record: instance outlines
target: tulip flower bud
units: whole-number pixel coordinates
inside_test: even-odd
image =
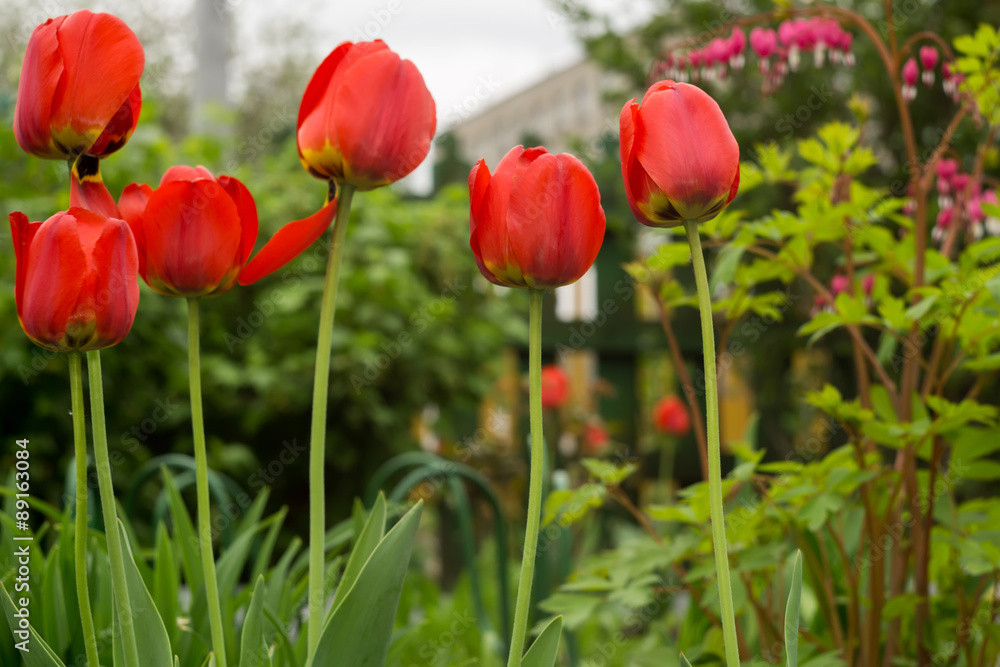
[[[9,215],[16,260],[15,299],[19,321],[27,336],[38,345],[57,352],[88,351],[110,347],[121,341],[131,328],[138,305],[139,289],[137,280],[138,262],[135,241],[126,223],[80,208],[71,208],[42,222],[30,222],[24,214],[16,212]]]
[[[489,280],[499,285],[537,289],[550,289],[575,282],[591,267],[602,245],[605,229],[605,219],[596,182],[585,166],[575,157],[567,153],[552,155],[543,147],[525,149],[518,145],[503,158],[492,175],[482,159],[472,168],[469,179],[470,203],[470,244],[481,272]]]
[[[541,399],[543,408],[550,409],[555,409],[560,407],[565,404],[569,394],[569,381],[564,371],[558,365],[549,365],[541,368]]]
[[[413,171],[426,158],[436,127],[435,104],[416,66],[410,60],[402,60],[380,40],[372,42],[344,43],[337,47],[316,70],[305,91],[299,112],[297,127],[297,142],[300,159],[304,167],[316,177],[350,184],[363,191],[390,184]]]
[[[654,408],[654,424],[659,432],[675,437],[684,437],[690,431],[690,418],[687,408],[677,396],[671,394],[661,399]]]
[[[35,29],[29,41],[23,62],[14,117],[14,135],[19,145],[27,152],[42,158],[62,159],[88,154],[100,157],[113,153],[124,145],[136,127],[141,107],[140,79],[144,66],[144,54],[140,42],[124,22],[112,15],[81,10],[72,14],[49,20]]]
[[[685,220],[707,221],[719,214],[735,197],[739,184],[739,147],[719,106],[709,95],[696,86],[662,80],[650,87],[640,105],[633,99],[623,107],[620,119],[620,145],[622,170],[628,202],[636,218],[644,224],[655,227],[681,226]]]
[[[134,233],[139,253],[139,274],[153,290],[168,296],[192,297],[222,294],[234,286],[255,245],[258,229],[257,209],[252,196],[241,182],[226,175],[217,179],[204,167],[175,166],[168,170],[155,191],[147,185],[132,184],[124,190],[118,206]]]

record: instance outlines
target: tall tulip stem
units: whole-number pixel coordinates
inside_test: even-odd
[[[720,602],[722,628],[726,655],[727,667],[739,667],[740,663],[738,649],[734,609],[732,598],[731,581],[726,543],[723,501],[716,356],[711,297],[697,221],[687,220],[684,224],[690,246],[695,277],[702,330],[706,397],[710,514]]]
[[[68,354],[71,391],[71,410],[73,425],[76,472],[75,539],[74,543],[76,587],[86,654],[89,667],[99,667],[97,643],[90,603],[89,589],[87,577],[88,504],[87,452],[81,357],[79,351]]]
[[[126,580],[123,551],[119,529],[107,441],[100,351],[87,351],[88,372],[91,401],[91,417],[98,482],[112,577],[112,587],[120,627],[126,667],[140,667],[135,630]]]
[[[340,271],[354,186],[345,183],[340,186],[336,217],[334,223],[321,307],[315,371],[310,442],[310,469],[309,474],[310,498],[308,656],[307,664],[311,663],[320,639],[324,621],[325,593],[325,488],[324,474],[328,393],[331,353],[331,339],[334,320]]]
[[[507,667],[518,667],[521,663],[531,604],[531,593],[537,549],[541,512],[544,460],[543,422],[541,396],[541,328],[543,291],[532,289],[528,292],[530,297],[529,316],[529,408],[530,430],[530,463],[528,504],[525,537],[509,657]]]
[[[217,667],[227,667],[224,631],[213,548],[207,454],[202,401],[200,352],[199,297],[188,298],[188,348],[190,397],[196,473],[196,488],[199,544],[205,583],[211,638]]]

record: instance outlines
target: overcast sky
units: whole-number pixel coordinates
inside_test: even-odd
[[[300,0],[293,12],[308,18],[322,56],[342,41],[357,41],[381,38],[398,54],[415,62],[437,103],[439,122],[442,128],[570,65],[582,57],[582,50],[573,35],[572,26],[549,0],[355,0],[348,2]],[[223,0],[230,3],[238,3],[242,34],[258,32],[272,22],[285,20],[288,10],[265,0]],[[628,3],[612,0],[587,0],[590,6],[613,7],[618,21],[625,25],[648,13],[649,0],[634,0]]]
[[[337,3],[320,0],[301,0],[294,12],[307,14],[320,59],[340,42],[383,39],[389,47],[418,66],[437,104],[439,132],[501,100],[578,61],[584,55],[570,23],[549,0],[359,0]],[[225,0],[231,3],[239,2],[239,31],[245,38],[287,18],[286,10],[264,0]],[[631,25],[649,14],[650,0],[634,0],[626,4],[615,0],[589,0],[588,6],[614,9],[617,27]],[[430,158],[410,180],[409,186],[421,191],[430,186]]]

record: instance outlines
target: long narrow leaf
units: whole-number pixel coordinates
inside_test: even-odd
[[[26,667],[66,667],[63,663],[41,637],[33,626],[27,623],[28,641],[27,647],[29,650],[20,653]],[[14,604],[2,583],[0,583],[0,590],[6,618],[11,632],[21,631],[20,620],[15,615],[16,611]],[[19,636],[16,641],[21,641]]]
[[[336,609],[356,580],[362,568],[385,534],[386,504],[384,494],[379,494],[358,537],[354,548],[349,559],[335,595],[332,610]]]
[[[802,579],[802,557],[801,550],[797,550],[794,563],[791,587],[786,607],[784,626],[786,657],[786,667],[798,667],[798,639],[799,613]]]
[[[167,631],[153,600],[134,561],[130,543],[124,525],[118,525],[125,548],[124,561],[126,578],[132,615],[131,622],[135,629],[136,641],[141,653],[143,667],[173,667],[173,655]]]
[[[562,625],[562,616],[557,616],[549,622],[528,650],[521,661],[521,667],[554,667],[558,654]]]
[[[311,666],[318,667],[334,664],[350,665],[354,667],[381,667],[385,664],[397,609],[423,504],[421,500],[385,536],[372,553],[344,598],[327,620]]]

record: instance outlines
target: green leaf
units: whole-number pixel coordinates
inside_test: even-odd
[[[334,657],[337,663],[354,667],[381,666],[385,664],[399,600],[408,566],[412,547],[423,505],[421,500],[385,536],[372,553],[359,574],[354,584],[327,620],[314,659],[308,667],[322,667],[329,662],[316,662],[317,658],[324,661]]]
[[[153,597],[167,631],[172,646],[176,640],[177,626],[177,606],[179,586],[179,575],[176,564],[172,545],[164,523],[160,522],[157,528],[155,545],[156,561],[155,559]]]
[[[965,479],[977,481],[993,481],[1000,480],[1000,462],[985,460],[977,460],[975,464],[964,471],[961,477]]]
[[[264,632],[263,615],[264,602],[266,597],[266,588],[263,577],[259,576],[256,582],[241,632],[241,647],[239,667],[270,667],[271,661]]]
[[[912,322],[920,320],[929,312],[940,296],[940,294],[933,294],[922,299],[918,303],[906,310],[905,315],[908,320]]]
[[[384,495],[380,492],[358,537],[354,548],[348,561],[343,575],[338,586],[331,609],[334,611],[352,587],[365,563],[385,535],[386,503]]]
[[[542,526],[547,526],[554,521],[558,521],[560,526],[569,526],[584,518],[590,511],[603,505],[606,493],[606,485],[592,482],[584,484],[572,490],[553,490],[546,499],[543,510]]]
[[[786,606],[784,624],[784,632],[786,655],[786,667],[798,667],[798,642],[799,612],[801,595],[802,575],[802,557],[801,550],[797,550],[794,562],[791,586]]]
[[[562,616],[557,616],[548,623],[521,660],[521,667],[554,667],[558,654],[562,624]]]
[[[591,458],[585,458],[581,462],[591,475],[599,480],[603,483],[609,485],[619,484],[637,470],[639,466],[633,463],[628,463],[619,466],[609,462]]]
[[[69,645],[70,639],[63,577],[59,565],[60,546],[56,545],[50,553],[44,565],[43,577],[41,582],[43,607],[46,612],[42,617],[41,624],[44,636],[48,638],[51,647],[56,654],[63,654]]]
[[[38,633],[36,629],[29,622],[27,630],[28,650],[20,652],[21,657],[24,662],[25,667],[66,667],[63,663]],[[6,618],[12,633],[24,631],[19,627],[20,621],[15,616],[15,606],[4,585],[0,581],[0,590]],[[15,636],[15,642],[22,640],[22,637]]]
[[[737,268],[746,248],[747,247],[731,243],[723,247],[717,257],[714,269],[710,281],[710,291],[712,294],[716,293],[720,285],[727,285],[731,283]]]
[[[119,522],[119,526],[123,547],[123,557],[133,626],[135,631],[136,642],[142,656],[143,667],[173,667],[173,655],[168,634],[163,622],[136,566],[127,533],[123,525]]]
[[[908,329],[912,323],[911,319],[907,317],[904,302],[900,299],[888,295],[878,306],[878,310],[889,327],[896,329]]]
[[[692,667],[690,662],[684,654],[685,653],[681,652],[679,658],[681,667]]]
[[[653,254],[646,260],[646,264],[651,270],[659,272],[668,270],[678,266],[687,266],[690,262],[690,246],[685,242],[680,243],[667,243],[659,246]]]
[[[192,521],[174,480],[172,476],[166,467],[161,467],[161,474],[167,494],[173,523],[173,531],[174,541],[180,545],[180,553],[186,581],[191,591],[198,591],[204,587],[203,572],[200,557],[199,542]]]

